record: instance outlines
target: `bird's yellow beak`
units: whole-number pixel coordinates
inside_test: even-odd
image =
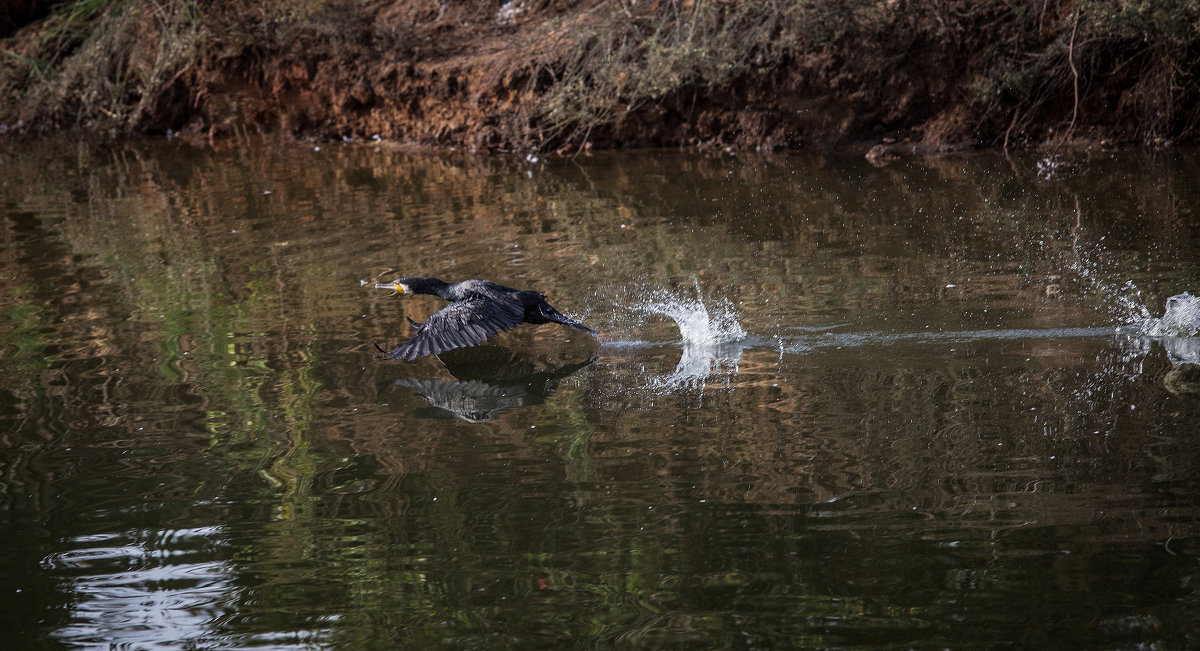
[[[390,282],[388,283],[376,283],[373,287],[380,289],[391,289],[398,293],[402,294],[406,294],[406,287],[402,283],[396,282]]]

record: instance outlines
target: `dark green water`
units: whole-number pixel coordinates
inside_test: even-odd
[[[367,146],[273,147],[251,144],[214,151],[161,141],[100,148],[54,142],[0,149],[0,624],[7,648],[1186,648],[1200,645],[1200,379],[1186,340],[1145,339],[1120,328],[1161,313],[1167,296],[1200,287],[1200,158],[1193,152],[1040,158],[977,154],[875,168],[856,160],[637,152],[548,161],[409,153]],[[556,306],[602,332],[597,341],[565,327],[525,327],[487,347],[409,363],[379,361],[373,345],[393,346],[440,303],[359,286],[422,273],[452,280],[479,277],[546,292]]]

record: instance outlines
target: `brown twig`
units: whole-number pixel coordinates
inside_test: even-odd
[[[1010,134],[1014,127],[1020,115],[1020,107],[1018,106],[1015,110],[1012,120],[1004,135],[1003,146],[1003,151],[1007,156],[1008,150],[1008,146]]]
[[[1072,117],[1067,130],[1064,136],[1064,140],[1068,139],[1071,135],[1076,122],[1078,112],[1079,100],[1079,76],[1077,68],[1074,61],[1074,47],[1079,18],[1080,9],[1076,5],[1073,26],[1068,48],[1068,62],[1073,78],[1074,103],[1073,108]]]

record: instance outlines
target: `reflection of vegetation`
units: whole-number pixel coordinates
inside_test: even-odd
[[[539,443],[553,445],[559,449],[558,453],[565,466],[565,476],[568,481],[577,483],[591,481],[591,437],[596,429],[586,418],[583,406],[579,402],[582,396],[568,394],[563,396],[557,396],[547,401],[544,409],[540,411],[537,421],[539,432],[536,439]],[[560,405],[559,401],[568,401],[568,404]]]
[[[36,371],[47,367],[51,362],[46,354],[46,342],[43,337],[45,326],[40,320],[41,313],[34,304],[20,304],[7,307],[0,312],[6,322],[4,341],[5,346],[15,349],[8,352],[14,360],[12,371],[23,372]],[[15,293],[27,294],[28,288],[17,288]]]
[[[91,200],[77,205],[69,200],[75,191],[55,189],[42,194],[36,185],[21,201],[34,209],[65,214],[52,235],[77,259],[89,262],[39,278],[44,294],[59,297],[67,288],[69,301],[56,298],[36,314],[56,326],[9,332],[21,348],[53,349],[52,339],[70,342],[73,347],[45,359],[47,364],[72,375],[71,366],[103,359],[126,359],[114,390],[105,385],[101,410],[112,413],[116,422],[144,425],[144,421],[120,412],[131,407],[170,404],[187,395],[177,408],[198,406],[219,463],[232,460],[241,471],[256,476],[267,469],[293,491],[310,482],[318,464],[313,460],[312,439],[322,382],[312,370],[314,342],[319,341],[319,328],[295,322],[281,310],[278,284],[262,278],[303,278],[305,273],[280,266],[289,263],[279,256],[257,259],[240,280],[232,277],[227,261],[215,255],[211,227],[229,233],[229,222],[187,204],[189,197],[171,186],[170,176],[123,152],[108,161],[91,161],[81,182]],[[144,174],[150,185],[138,187],[131,180]],[[12,313],[29,312],[29,307],[15,306]],[[90,314],[83,320],[77,314],[81,309]],[[75,391],[86,396],[90,390],[79,387]],[[92,269],[102,269],[102,279],[95,276]],[[9,367],[15,373],[33,370]]]
[[[289,438],[287,451],[273,463],[268,472],[270,477],[279,481],[287,487],[289,495],[299,504],[307,496],[313,475],[320,470],[322,460],[313,448],[318,430],[316,419],[319,407],[318,400],[321,387],[310,364],[300,368],[284,372],[276,383],[281,395],[283,416]]]

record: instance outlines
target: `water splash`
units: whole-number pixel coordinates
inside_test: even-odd
[[[1053,154],[1038,161],[1036,165],[1036,172],[1038,177],[1044,180],[1051,180],[1056,174],[1061,164],[1059,158]]]
[[[1104,302],[1110,314],[1123,324],[1116,329],[1128,339],[1133,348],[1144,348],[1147,338],[1160,340],[1173,364],[1200,365],[1200,298],[1186,292],[1167,298],[1164,316],[1156,319],[1144,304],[1141,291],[1131,279],[1120,280],[1122,273],[1120,268],[1105,269],[1101,261],[1107,258],[1101,245],[1105,237],[1100,237],[1093,250],[1085,246],[1079,246],[1078,235],[1071,248],[1073,254],[1066,267],[1074,271]],[[1076,200],[1077,228],[1079,223],[1079,204]]]
[[[1151,318],[1151,314],[1142,301],[1142,291],[1131,279],[1123,277],[1126,272],[1107,255],[1101,243],[1091,246],[1076,241],[1064,255],[1063,266],[1074,274],[1082,284],[1083,292],[1097,297],[1109,315],[1119,322],[1129,324],[1140,324]],[[1100,237],[1101,242],[1106,238]]]
[[[702,393],[711,382],[724,378],[725,386],[729,386],[731,378],[737,375],[743,349],[735,344],[729,347],[723,346],[715,348],[685,345],[681,352],[679,360],[674,370],[670,373],[646,377],[644,387],[656,393],[668,393],[684,390],[696,390]]]
[[[741,326],[735,305],[729,299],[705,299],[698,280],[693,276],[694,295],[663,289],[635,288],[625,303],[631,307],[635,327],[643,326],[656,317],[667,317],[678,329],[682,348],[678,363],[672,372],[659,375],[639,374],[638,389],[660,394],[686,390],[698,390],[703,394],[704,388],[715,379],[725,378],[726,382],[737,373],[742,352],[748,345],[746,332]],[[620,347],[656,345],[650,342],[638,341],[613,341],[606,344]]]
[[[720,299],[711,307],[705,304],[698,279],[692,277],[695,288],[695,298],[677,295],[665,290],[653,290],[648,298],[633,307],[644,316],[655,315],[665,316],[675,322],[685,345],[705,347],[711,347],[743,340],[747,335],[738,320],[736,307],[727,299]]]
[[[1126,280],[1122,283],[1104,280],[1102,276],[1091,269],[1082,266],[1077,268],[1080,277],[1091,285],[1093,289],[1108,305],[1108,311],[1118,320],[1128,323],[1143,323],[1151,319],[1151,313],[1141,301],[1142,293],[1132,280]]]
[[[1142,337],[1159,339],[1163,345],[1172,364],[1200,366],[1200,298],[1185,292],[1167,299],[1164,315],[1160,318],[1147,318],[1141,321],[1136,333]]]
[[[1145,336],[1152,337],[1169,337],[1173,338],[1194,337],[1200,334],[1200,297],[1194,296],[1187,292],[1167,298],[1164,316],[1158,319],[1146,318],[1140,324],[1140,333]]]

